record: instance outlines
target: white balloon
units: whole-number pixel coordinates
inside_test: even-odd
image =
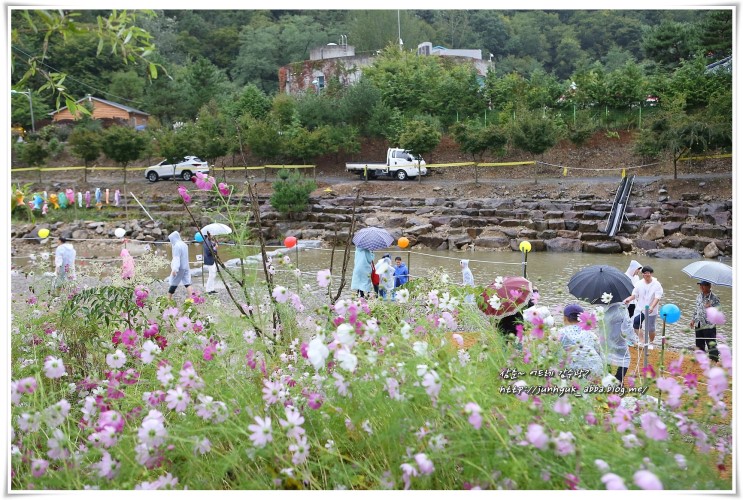
[[[126,235],[126,230],[122,228],[119,228],[115,229],[114,233],[117,238],[121,238]]]

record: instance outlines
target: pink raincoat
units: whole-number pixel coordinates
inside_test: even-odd
[[[126,248],[121,250],[120,256],[122,257],[122,268],[121,275],[122,279],[128,279],[133,278],[134,274],[134,260]]]

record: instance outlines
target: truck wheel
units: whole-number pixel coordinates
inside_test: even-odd
[[[408,176],[404,170],[398,170],[395,175],[397,179],[403,181],[407,179],[409,177]]]

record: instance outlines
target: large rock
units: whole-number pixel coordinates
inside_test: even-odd
[[[582,250],[582,244],[580,240],[575,239],[561,238],[559,237],[548,240],[545,240],[544,242],[548,251],[555,252],[578,252]]]
[[[421,235],[429,233],[433,230],[433,226],[430,224],[424,224],[422,225],[415,226],[406,230],[406,234],[407,233],[414,235]]]
[[[629,208],[628,212],[634,214],[638,219],[645,220],[649,219],[650,215],[655,211],[652,207],[634,207],[630,209]]]
[[[419,236],[418,242],[424,245],[429,248],[435,249],[439,249],[443,246],[444,247],[440,249],[447,250],[448,248],[448,243],[446,237],[435,234],[427,235]]]
[[[711,242],[703,249],[703,254],[705,258],[710,258],[710,259],[718,257],[720,255],[720,251],[715,242]]]
[[[620,244],[615,241],[589,241],[583,243],[582,247],[582,251],[588,253],[598,253],[602,254],[621,253],[622,251]]]
[[[644,250],[648,250],[657,249],[658,247],[658,242],[642,239],[635,239],[634,241],[634,245],[638,248]]]
[[[658,240],[664,237],[665,235],[663,224],[653,224],[646,228],[646,229],[642,235],[643,239],[650,240]]]
[[[682,224],[679,222],[669,222],[664,224],[663,224],[662,228],[663,226],[664,235],[669,235],[673,234],[677,232],[681,229]]]
[[[696,259],[700,258],[700,253],[694,250],[685,248],[666,248],[664,249],[648,250],[647,255],[655,258],[676,259]]]
[[[509,238],[505,236],[496,236],[492,237],[479,237],[474,241],[475,247],[488,248],[501,248],[509,246],[510,242]]]
[[[565,221],[562,219],[548,219],[547,222],[548,229],[555,230],[561,230],[566,229]]]
[[[712,238],[723,238],[727,236],[729,229],[721,226],[714,226],[710,224],[683,224],[681,230],[684,234],[692,236],[702,236]]]
[[[622,252],[630,252],[632,249],[633,245],[633,241],[630,239],[626,237],[622,236],[615,236],[615,240],[620,245]]]

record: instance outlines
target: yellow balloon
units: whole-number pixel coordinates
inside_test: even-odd
[[[531,251],[532,247],[530,242],[528,241],[522,241],[519,246],[520,251],[524,252],[528,252]]]
[[[408,247],[409,243],[409,241],[406,237],[402,237],[398,239],[398,243],[397,241],[399,247],[404,249],[404,248]]]
[[[43,228],[38,231],[38,233],[39,237],[43,239],[48,237],[50,233],[49,229],[45,228]]]

